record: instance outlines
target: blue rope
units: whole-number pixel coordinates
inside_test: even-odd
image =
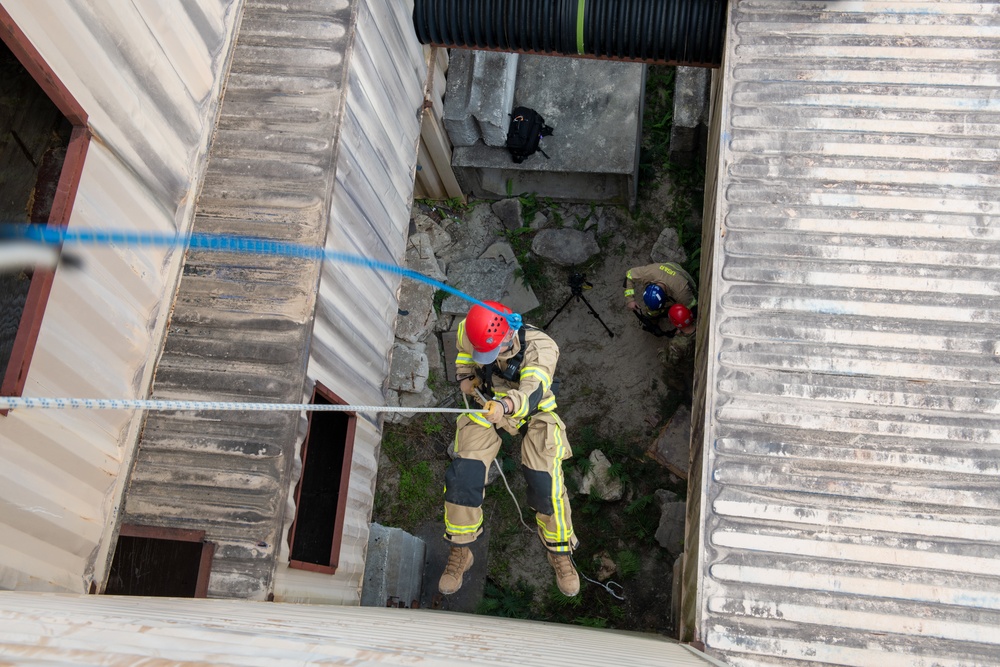
[[[473,303],[505,318],[511,328],[516,331],[521,328],[523,322],[520,314],[503,312],[455,288],[412,270],[397,265],[347,253],[331,251],[318,247],[243,236],[200,234],[181,235],[174,233],[142,232],[107,230],[69,230],[65,228],[36,224],[0,225],[0,238],[29,240],[49,245],[59,245],[69,243],[96,245],[179,247],[210,251],[282,256],[321,261],[327,260],[356,265],[388,273],[392,273],[423,282]]]

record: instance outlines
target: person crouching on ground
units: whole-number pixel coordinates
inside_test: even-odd
[[[442,595],[458,592],[474,560],[470,546],[482,533],[484,491],[488,471],[502,444],[497,428],[524,435],[521,446],[522,470],[526,480],[528,504],[535,510],[538,533],[555,573],[557,586],[565,596],[575,596],[580,590],[580,580],[570,554],[579,545],[572,526],[570,504],[562,469],[562,461],[573,456],[563,422],[555,412],[556,401],[552,385],[559,353],[558,345],[544,332],[526,325],[514,332],[504,317],[480,305],[474,305],[458,327],[456,377],[464,393],[475,397],[478,391],[488,402],[489,414],[465,413],[457,419],[454,457],[445,475],[445,538],[451,546],[447,564],[438,584]],[[508,314],[513,311],[497,302],[484,302],[498,311]]]
[[[678,264],[667,262],[632,268],[627,272],[624,284],[625,307],[637,314],[643,329],[658,336],[673,337],[677,332],[688,337],[695,332],[695,320],[691,310],[697,303],[694,295],[695,285],[693,278]],[[638,294],[642,302],[636,299]]]

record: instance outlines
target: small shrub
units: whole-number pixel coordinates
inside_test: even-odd
[[[442,432],[444,428],[440,415],[436,414],[430,414],[422,421],[422,429],[425,435],[434,435]],[[428,380],[428,385],[430,384],[430,380]]]
[[[437,290],[433,297],[433,306],[436,314],[440,316],[443,302],[449,294],[446,290]]]
[[[533,596],[533,588],[522,580],[518,580],[514,585],[504,588],[492,580],[488,580],[484,588],[484,595],[477,608],[477,614],[511,618],[528,619],[532,618],[531,607]]]
[[[640,558],[635,552],[628,550],[618,551],[616,563],[619,573],[623,579],[628,579],[638,574],[641,569],[641,562]]]

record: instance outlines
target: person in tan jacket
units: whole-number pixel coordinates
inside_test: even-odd
[[[636,313],[644,329],[656,335],[671,337],[678,332],[690,336],[695,330],[694,318],[690,310],[696,305],[694,280],[682,267],[675,263],[665,262],[628,269],[624,283],[625,307]]]
[[[524,433],[521,447],[522,469],[527,485],[527,503],[535,510],[538,533],[554,571],[560,592],[571,597],[579,592],[580,580],[571,556],[578,543],[573,529],[570,504],[561,463],[573,455],[562,421],[555,412],[554,375],[559,355],[558,346],[546,333],[526,325],[515,331],[502,315],[476,304],[458,327],[456,377],[464,394],[485,399],[488,413],[461,414],[456,423],[455,454],[445,477],[445,538],[451,545],[448,562],[438,584],[441,594],[452,594],[461,588],[464,573],[470,569],[474,559],[469,547],[483,532],[483,502],[487,473],[501,446],[497,427],[513,434]],[[484,302],[497,311],[508,314],[513,311],[497,302]]]

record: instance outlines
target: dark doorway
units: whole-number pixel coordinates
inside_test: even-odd
[[[0,167],[0,224],[38,224],[61,227],[68,224],[82,173],[90,137],[85,111],[40,55],[4,8],[0,6]],[[0,395],[19,396],[23,390],[55,273],[51,267],[7,271],[0,276]]]
[[[336,411],[311,411],[309,419],[309,429],[301,450],[302,472],[296,492],[296,517],[290,533],[290,566],[334,574],[338,565],[346,506],[356,418],[355,413]],[[312,404],[329,405],[345,404],[341,399],[317,382]]]
[[[108,580],[104,593],[112,595],[179,597],[205,597],[207,593],[208,577],[215,545],[204,542],[204,531],[179,530],[136,526],[123,526],[117,545]]]
[[[5,44],[0,43],[0,224],[21,223],[47,223],[50,216],[73,127]],[[0,273],[0,374],[6,373],[32,279],[31,270]]]

